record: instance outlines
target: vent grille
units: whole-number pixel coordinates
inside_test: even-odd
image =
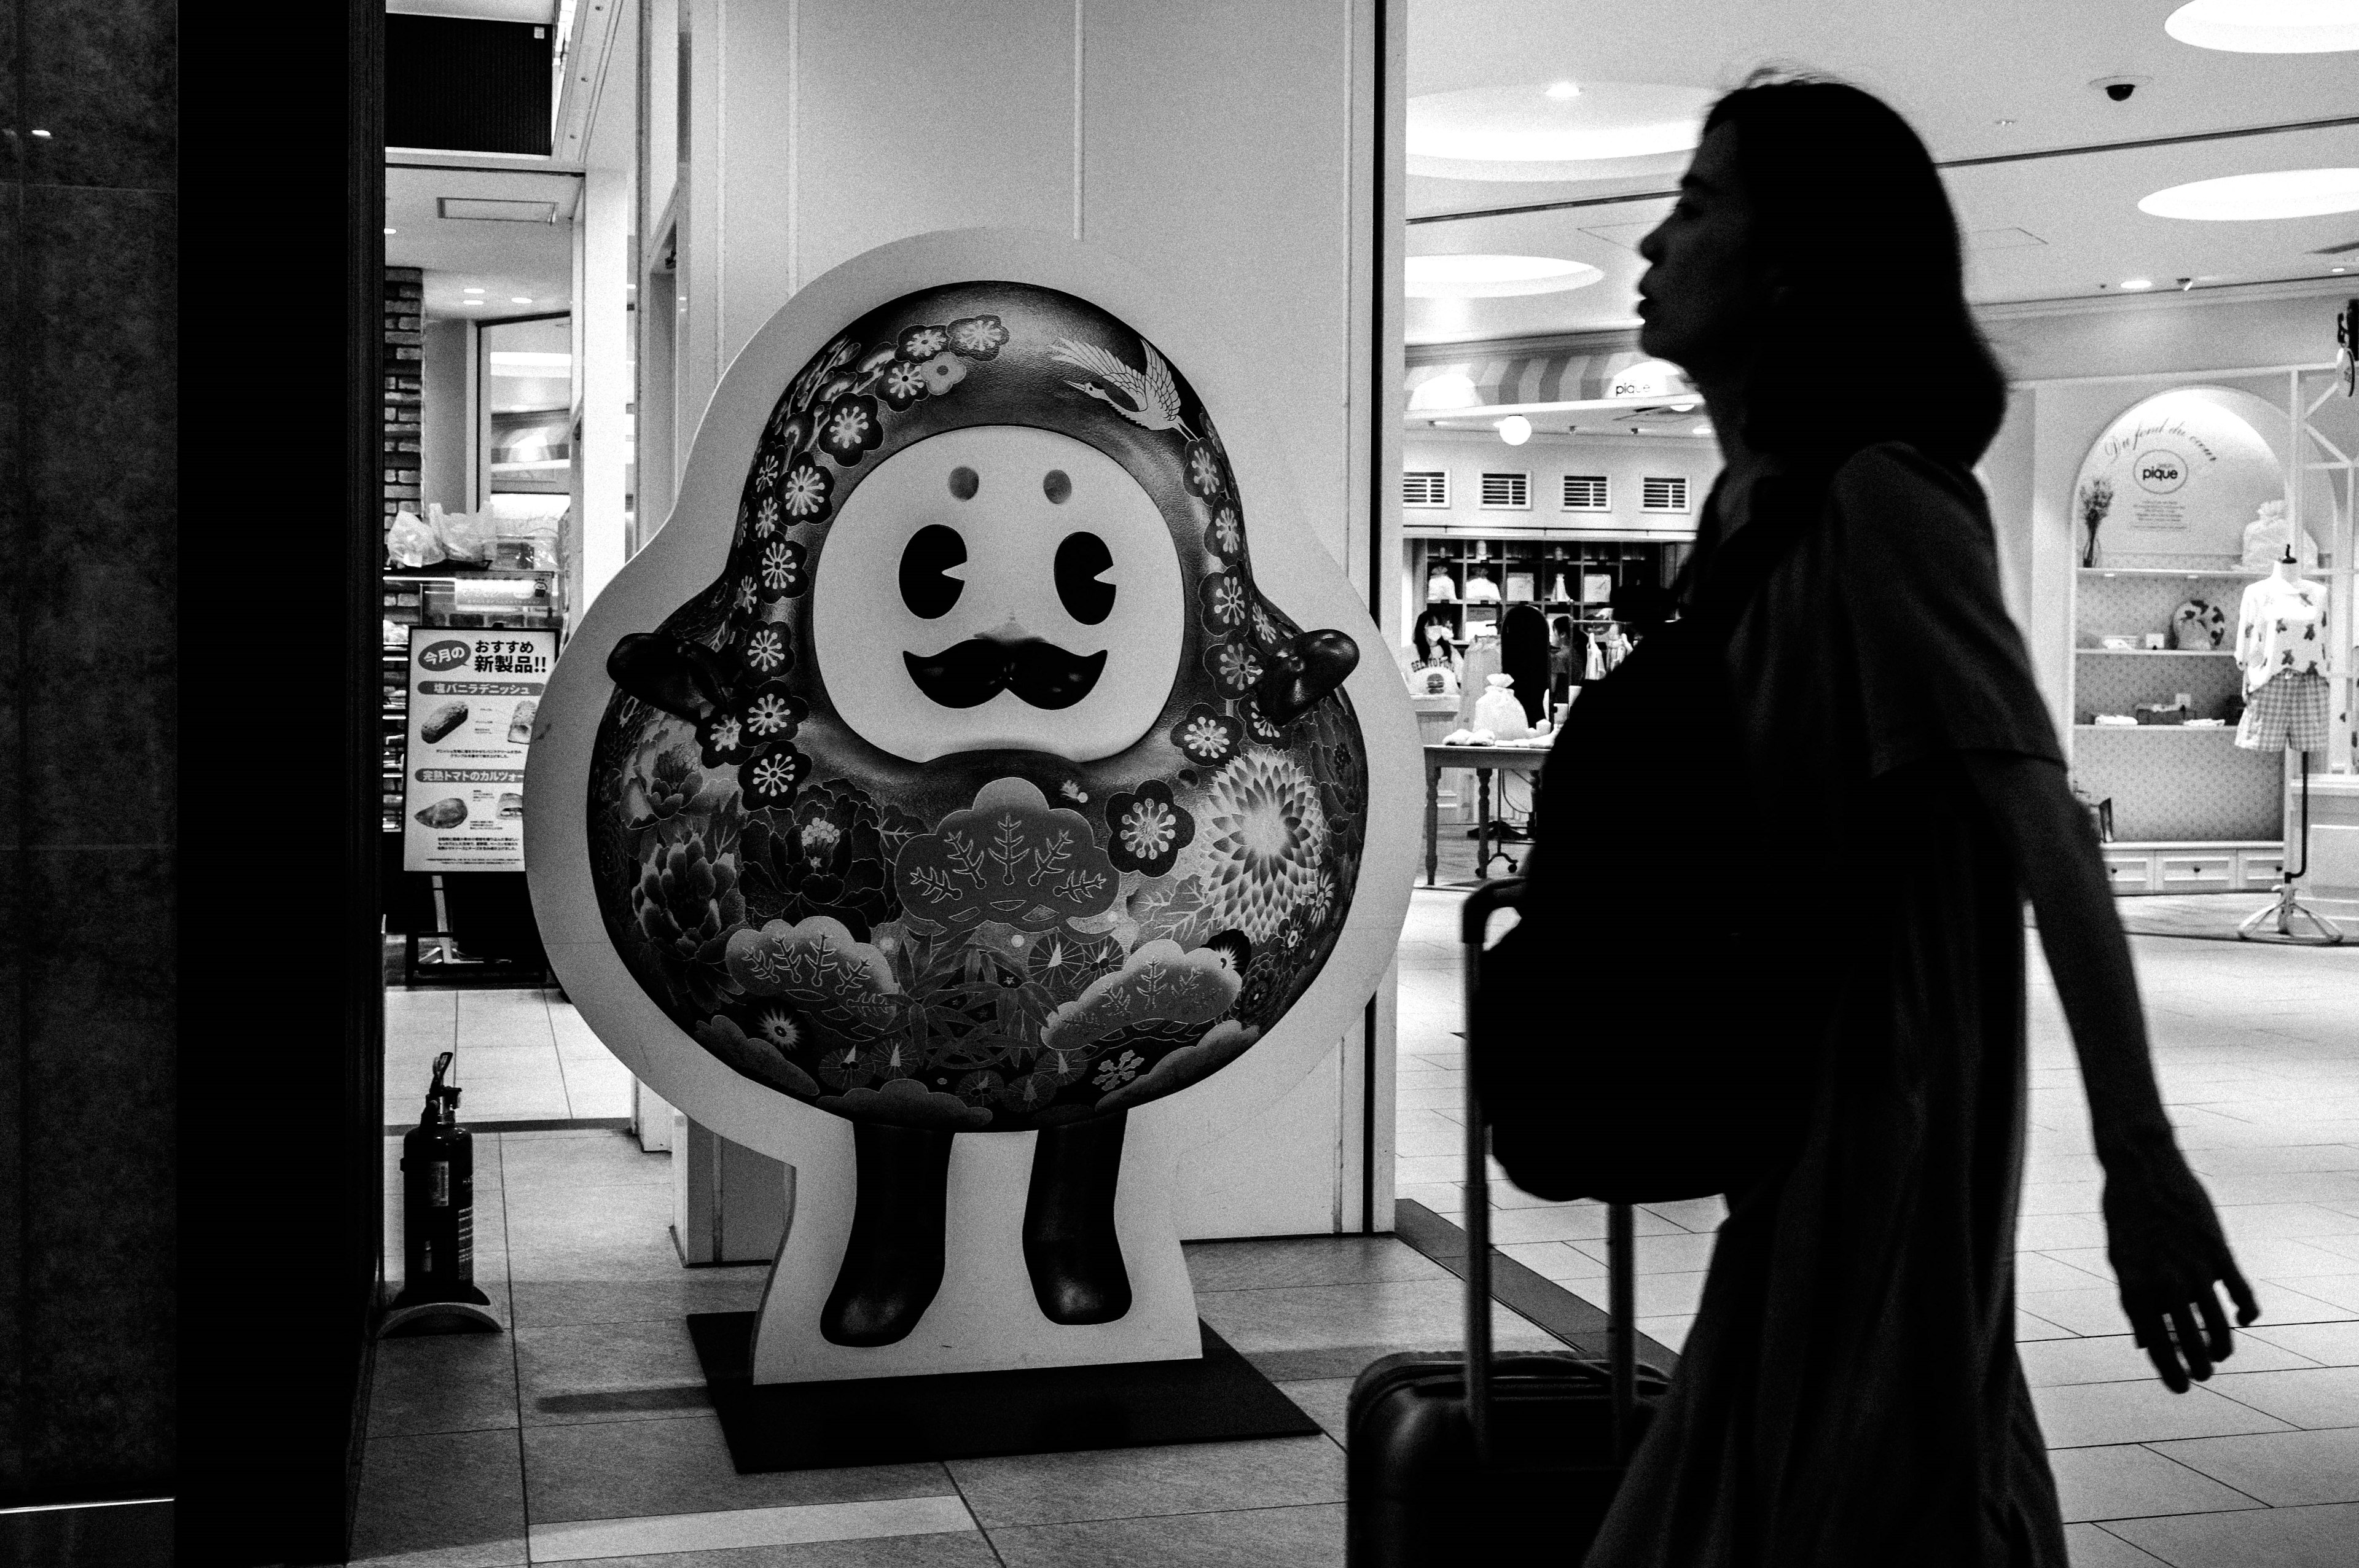
[[[1562,479],[1561,506],[1564,510],[1594,511],[1610,510],[1610,491],[1606,476],[1566,474]]]
[[[1484,509],[1528,510],[1530,505],[1529,492],[1529,474],[1526,472],[1486,472],[1482,473],[1480,506]]]
[[[1684,477],[1647,476],[1642,481],[1641,511],[1686,514],[1690,509],[1688,479]]]
[[[1447,470],[1408,470],[1403,475],[1403,504],[1409,507],[1447,508],[1450,504],[1448,476]]]

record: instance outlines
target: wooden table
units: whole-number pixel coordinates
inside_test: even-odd
[[[1423,748],[1425,773],[1425,840],[1427,886],[1435,886],[1438,875],[1438,802],[1440,775],[1446,769],[1473,770],[1477,778],[1478,818],[1478,851],[1486,862],[1491,828],[1491,775],[1495,771],[1532,776],[1539,773],[1549,755],[1551,739],[1538,742],[1484,745],[1426,744]]]

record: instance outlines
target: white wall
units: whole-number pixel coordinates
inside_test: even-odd
[[[1169,277],[1194,315],[1223,331],[1261,376],[1267,405],[1286,411],[1282,439],[1304,515],[1253,514],[1256,531],[1292,525],[1310,532],[1368,598],[1374,562],[1398,557],[1388,539],[1370,540],[1368,494],[1376,473],[1397,470],[1373,410],[1397,406],[1399,330],[1396,308],[1382,350],[1368,312],[1398,286],[1375,275],[1373,157],[1382,134],[1373,85],[1380,47],[1402,81],[1403,6],[1389,6],[1395,35],[1380,41],[1370,0],[648,0],[642,12],[648,103],[644,183],[650,212],[661,211],[669,141],[661,88],[677,38],[662,26],[669,6],[691,38],[684,84],[688,146],[674,201],[680,241],[677,449],[681,454],[728,359],[799,287],[863,250],[913,233],[974,225],[1034,227],[1077,237]],[[1243,1235],[1358,1228],[1364,1159],[1379,1172],[1375,1214],[1389,1227],[1391,1009],[1380,1008],[1377,1146],[1360,1149],[1362,1042],[1356,1031],[1285,1104],[1196,1159],[1183,1181],[1185,1233]]]

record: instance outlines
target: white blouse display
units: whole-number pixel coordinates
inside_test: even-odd
[[[2236,652],[2248,696],[2281,674],[2324,673],[2328,664],[2324,629],[2328,594],[2322,584],[2298,578],[2288,581],[2273,575],[2247,586],[2241,601]]]

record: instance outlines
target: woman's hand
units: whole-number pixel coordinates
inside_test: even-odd
[[[2223,1283],[2237,1309],[2237,1325],[2248,1325],[2260,1315],[2254,1294],[2236,1267],[2208,1195],[2167,1133],[2137,1149],[2115,1151],[2107,1158],[2103,1208],[2108,1229],[2108,1251],[2125,1309],[2139,1346],[2147,1351],[2163,1382],[2175,1392],[2184,1392],[2232,1353],[2232,1336],[2214,1286]]]

